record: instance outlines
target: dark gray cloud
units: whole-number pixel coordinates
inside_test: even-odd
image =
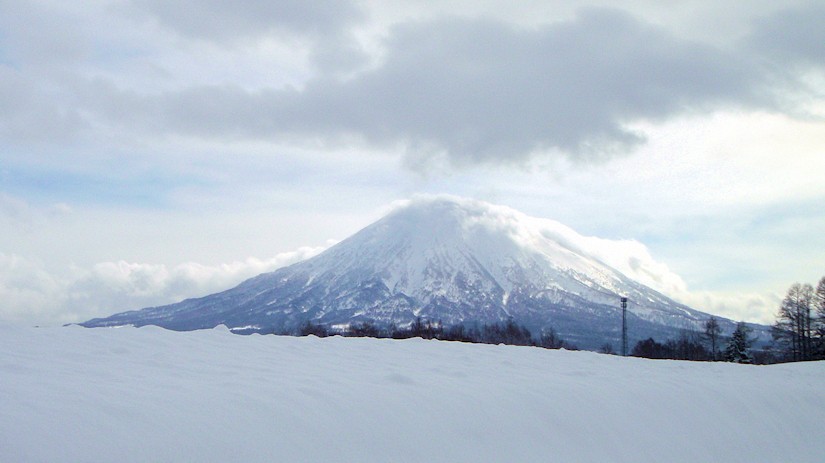
[[[795,25],[804,30],[812,29],[823,8],[780,12],[755,24],[752,35],[736,47],[724,49],[687,40],[623,12],[610,9],[583,9],[574,19],[529,29],[491,20],[458,18],[400,24],[387,32],[382,63],[347,79],[339,79],[333,70],[353,67],[354,42],[338,41],[348,22],[326,15],[331,5],[315,3],[300,15],[298,4],[266,2],[227,6],[219,2],[170,4],[146,0],[141,4],[182,31],[206,37],[240,33],[245,29],[261,32],[280,25],[298,33],[319,30],[338,30],[313,44],[313,52],[330,72],[321,73],[301,87],[249,91],[233,85],[198,86],[154,94],[126,91],[100,78],[68,90],[81,107],[78,112],[100,130],[131,133],[140,128],[153,134],[169,134],[222,139],[263,139],[327,144],[358,141],[379,148],[405,147],[408,162],[426,167],[432,157],[445,155],[453,165],[524,162],[535,152],[561,151],[574,159],[588,160],[627,151],[645,140],[627,127],[638,120],[659,121],[688,113],[735,107],[784,111],[783,90],[793,88],[798,94],[797,77],[786,63],[809,62],[817,66],[823,42],[805,43],[805,33],[795,33]],[[218,21],[225,9],[228,17]],[[819,29],[810,32],[821,37]]]
[[[132,0],[133,6],[157,19],[161,24],[185,36],[221,42],[229,39],[246,37],[276,32],[283,32],[302,35],[334,35],[362,16],[360,9],[351,1],[322,0],[313,1],[293,0],[241,0],[230,2],[218,0]]]
[[[577,20],[533,30],[518,29],[490,21],[449,20],[404,26],[395,30],[388,44],[388,59],[378,71],[339,86],[329,82],[318,82],[302,94],[303,110],[312,109],[310,114],[294,114],[289,120],[324,120],[326,124],[364,135],[379,142],[407,141],[414,150],[423,147],[446,151],[455,163],[523,158],[531,151],[555,148],[587,157],[613,147],[625,148],[640,141],[637,135],[623,128],[623,123],[641,118],[659,118],[708,105],[753,99],[749,89],[750,68],[739,60],[708,47],[683,42],[619,12],[591,10],[581,14]]]
[[[759,91],[764,77],[748,58],[683,40],[616,10],[585,10],[574,20],[535,29],[523,29],[485,20],[450,19],[402,25],[392,30],[386,44],[386,58],[380,67],[345,81],[318,77],[301,90],[274,90],[251,93],[230,87],[195,88],[141,102],[157,129],[167,128],[201,136],[280,137],[304,137],[334,141],[340,136],[355,135],[372,144],[390,146],[405,145],[413,159],[445,152],[453,164],[522,161],[534,150],[558,149],[578,157],[590,157],[628,148],[642,140],[624,126],[639,119],[661,119],[691,111],[701,111],[727,105],[771,105],[771,101]]]
[[[795,63],[822,68],[825,64],[825,4],[813,2],[806,6],[785,10],[758,20],[753,32],[747,39],[747,44],[754,52],[767,54],[781,63]]]
[[[10,66],[6,66],[0,63],[0,142],[4,141],[14,143],[62,143],[73,138],[77,132],[88,126],[75,105],[69,103],[61,91],[51,91],[30,81],[27,76]]]
[[[321,0],[317,1],[289,0],[243,0],[232,2],[217,0],[183,0],[170,2],[163,0],[131,0],[132,11],[135,10],[154,19],[163,27],[187,38],[206,41],[221,46],[231,46],[243,41],[253,41],[268,37],[292,43],[296,48],[307,47],[311,63],[322,73],[346,73],[363,66],[370,59],[351,35],[352,29],[366,19],[365,13],[356,2],[349,0]]]

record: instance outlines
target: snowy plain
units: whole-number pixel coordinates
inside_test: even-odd
[[[527,347],[479,345],[435,341],[233,335],[224,328],[178,333],[155,327],[89,329],[74,326],[62,328],[0,327],[0,462],[241,462],[302,461],[387,462],[393,461],[496,462],[545,461],[609,462],[825,462],[825,443],[820,430],[825,417],[825,362],[767,366],[651,360]]]

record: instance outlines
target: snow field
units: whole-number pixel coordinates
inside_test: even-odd
[[[364,462],[411,461],[478,462],[555,461],[600,462],[822,462],[825,441],[817,435],[825,416],[825,362],[767,366],[658,361],[524,347],[477,345],[434,341],[232,335],[225,329],[176,333],[155,327],[107,329],[61,328],[0,328],[0,461],[4,462],[327,461]]]

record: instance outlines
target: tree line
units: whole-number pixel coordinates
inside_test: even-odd
[[[576,346],[564,340],[552,327],[543,331],[535,338],[530,330],[511,319],[504,322],[472,326],[458,324],[446,327],[440,321],[432,322],[418,317],[408,326],[399,327],[393,324],[381,326],[369,321],[352,323],[345,329],[335,329],[328,326],[307,321],[293,334],[299,336],[312,335],[322,337],[337,335],[348,337],[367,337],[401,339],[418,338],[475,343],[532,346],[553,349],[577,350]],[[722,360],[743,363],[750,363],[754,361],[749,351],[752,341],[748,335],[750,329],[743,323],[738,324],[733,334],[729,337],[725,348],[721,350],[722,340],[720,325],[715,317],[711,317],[706,323],[704,333],[684,330],[678,339],[670,340],[660,343],[651,338],[638,342],[631,352],[632,356],[656,359],[671,359],[701,361]],[[600,353],[615,354],[611,344],[606,343],[600,348]]]
[[[309,321],[302,324],[294,334],[298,336],[314,335],[320,337],[339,335],[347,337],[367,337],[401,339],[418,338],[488,344],[499,344],[531,346],[553,349],[577,350],[576,346],[562,339],[552,326],[535,338],[529,329],[511,319],[504,322],[472,326],[457,324],[446,327],[440,321],[434,322],[417,317],[409,326],[401,327],[396,325],[380,326],[368,321],[359,322],[351,324],[345,329],[336,329]]]
[[[751,347],[754,341],[750,336],[751,329],[743,322],[738,323],[729,337],[723,337],[721,327],[716,317],[712,316],[705,323],[703,332],[683,330],[678,339],[671,339],[661,343],[651,338],[639,341],[633,348],[631,352],[631,356],[655,359],[668,359],[698,361],[723,361],[739,363],[764,363],[768,359],[764,356],[754,356],[751,351]],[[724,349],[722,346],[724,340]]]
[[[715,317],[711,317],[704,325],[704,333],[685,333],[677,340],[669,340],[662,344],[650,338],[639,342],[634,348],[631,355],[652,358],[671,358],[687,360],[720,360],[744,363],[774,363],[819,360],[825,360],[825,277],[821,277],[817,285],[794,283],[788,290],[780,305],[775,322],[771,328],[772,342],[761,351],[754,353],[750,350],[753,340],[749,337],[750,329],[741,321],[722,348],[723,340],[719,324]]]
[[[814,287],[809,284],[794,283],[789,289],[781,304],[774,324],[771,328],[772,342],[763,350],[755,352],[750,351],[754,341],[750,336],[751,330],[744,322],[737,323],[735,330],[727,336],[723,335],[719,320],[712,315],[704,324],[702,332],[683,330],[678,338],[659,342],[652,338],[638,341],[630,352],[632,356],[657,359],[672,359],[698,361],[724,361],[742,363],[769,363],[816,360],[825,359],[825,277]],[[446,327],[440,322],[432,322],[418,317],[408,326],[400,327],[396,325],[380,326],[368,321],[350,324],[347,329],[337,330],[327,326],[307,321],[291,334],[301,336],[312,335],[323,337],[334,335],[400,339],[417,338],[476,343],[532,346],[556,349],[577,350],[576,346],[562,339],[552,326],[535,338],[529,329],[511,319],[504,322],[474,326],[459,324]],[[611,344],[605,343],[599,351],[608,354],[615,354]]]
[[[825,277],[822,277],[815,288],[809,284],[794,283],[789,289],[781,304],[772,328],[773,348],[778,361],[804,361],[825,359]]]

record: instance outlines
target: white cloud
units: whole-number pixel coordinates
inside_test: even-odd
[[[542,219],[535,219],[536,223],[549,238],[562,242],[567,246],[599,260],[614,268],[634,280],[639,282],[697,310],[731,319],[767,324],[772,324],[781,297],[771,292],[762,293],[706,291],[695,291],[690,289],[682,277],[673,271],[664,263],[654,258],[644,244],[634,240],[613,240],[581,235],[569,228],[556,222]]]
[[[778,311],[783,295],[770,292],[761,293],[718,291],[698,291],[694,292],[684,291],[686,292],[673,294],[673,298],[695,309],[734,320],[752,322],[770,325],[775,322],[775,316]]]
[[[25,201],[19,198],[0,192],[0,218],[20,223],[29,222],[31,213],[29,204]]]
[[[44,227],[55,220],[73,214],[73,208],[65,202],[59,202],[43,207],[34,206],[27,201],[17,196],[13,196],[0,191],[0,224],[5,228],[4,232],[7,236],[14,235],[30,235],[33,230]]]
[[[289,252],[281,253],[269,259],[250,258],[225,264],[209,265],[189,262],[170,267],[162,264],[132,263],[123,261],[98,263],[90,268],[72,268],[63,275],[51,275],[37,262],[15,255],[0,254],[0,323],[52,324],[74,323],[118,312],[171,303],[190,297],[198,297],[227,289],[246,279],[308,258],[321,252],[325,247],[305,247]]]
[[[639,241],[627,239],[608,239],[583,235],[563,224],[553,220],[531,217],[509,207],[496,205],[473,199],[441,194],[432,195],[420,194],[408,200],[395,201],[390,207],[389,211],[422,204],[427,205],[440,199],[460,204],[464,210],[471,211],[473,223],[498,232],[507,233],[517,241],[529,247],[533,246],[537,239],[554,241],[578,254],[591,257],[608,265],[634,280],[658,291],[677,301],[701,311],[731,319],[767,324],[772,324],[781,296],[769,290],[761,292],[743,292],[696,290],[690,288],[683,278],[662,261],[654,258],[648,247]]]
[[[56,307],[67,286],[66,282],[49,274],[34,262],[30,261],[19,256],[0,253],[0,321],[22,321],[28,323],[38,323],[42,320],[60,323],[64,320]],[[52,320],[52,312],[56,316]]]

